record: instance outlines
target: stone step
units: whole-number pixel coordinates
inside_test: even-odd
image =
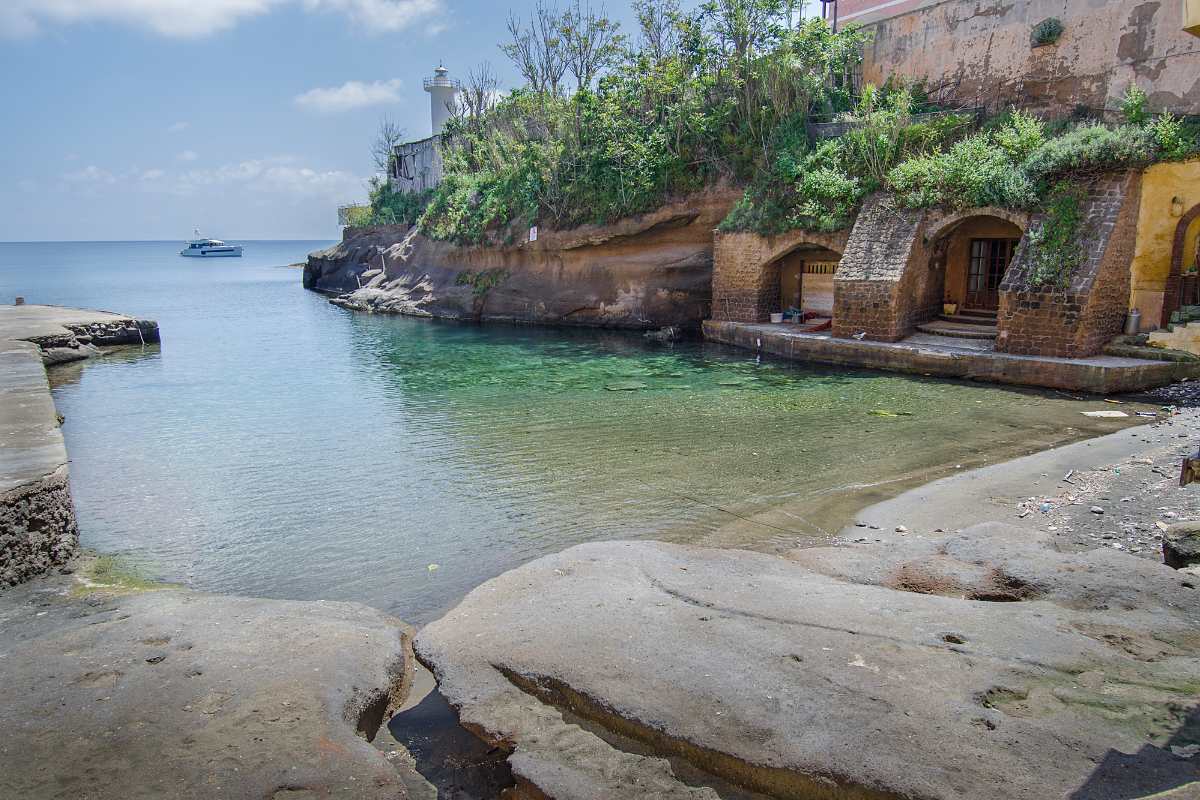
[[[925,333],[942,336],[984,340],[995,340],[998,334],[998,330],[996,326],[940,320],[934,320],[917,326],[918,330]]]
[[[998,316],[997,310],[969,309],[959,308],[954,316],[983,320],[990,322],[994,322]]]
[[[997,316],[978,316],[960,313],[953,315],[941,314],[938,319],[942,321],[959,324],[980,325],[994,327],[997,325]]]

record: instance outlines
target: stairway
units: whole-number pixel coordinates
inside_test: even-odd
[[[948,337],[984,340],[995,340],[998,334],[997,321],[997,312],[993,310],[961,309],[954,315],[940,315],[938,319],[918,325],[917,329],[924,333]]]

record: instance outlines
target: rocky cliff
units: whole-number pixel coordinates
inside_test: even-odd
[[[515,245],[463,247],[427,238],[401,225],[348,229],[341,244],[309,256],[303,276],[304,287],[337,295],[333,302],[359,310],[457,319],[641,329],[677,326],[694,330],[710,314],[713,230],[739,196],[732,190],[714,190],[667,206],[655,212],[604,226],[586,226],[566,231],[541,231],[537,241],[528,242],[524,230]]]

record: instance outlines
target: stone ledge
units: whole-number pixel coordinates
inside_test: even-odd
[[[48,365],[87,358],[99,352],[97,346],[158,342],[159,334],[156,322],[104,312],[49,306],[0,306],[0,532],[0,587],[12,585],[61,565],[77,551],[78,533],[69,488],[67,455],[45,371]]]
[[[1200,365],[1104,356],[1076,359],[1041,356],[1028,356],[958,348],[951,345],[912,344],[907,342],[882,342],[835,338],[827,334],[806,334],[784,330],[774,325],[710,321],[703,322],[704,335],[708,340],[795,360],[871,369],[1104,394],[1146,390],[1169,384],[1182,378],[1200,376]]]

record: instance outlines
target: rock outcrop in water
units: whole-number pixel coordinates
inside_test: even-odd
[[[347,230],[344,240],[330,249],[310,255],[304,271],[304,287],[337,295],[334,303],[358,310],[469,320],[642,329],[676,326],[695,331],[710,312],[713,230],[737,198],[734,193],[724,190],[697,195],[648,214],[604,226],[585,226],[567,231],[541,231],[536,241],[506,246],[462,247],[429,239],[401,225]]]

